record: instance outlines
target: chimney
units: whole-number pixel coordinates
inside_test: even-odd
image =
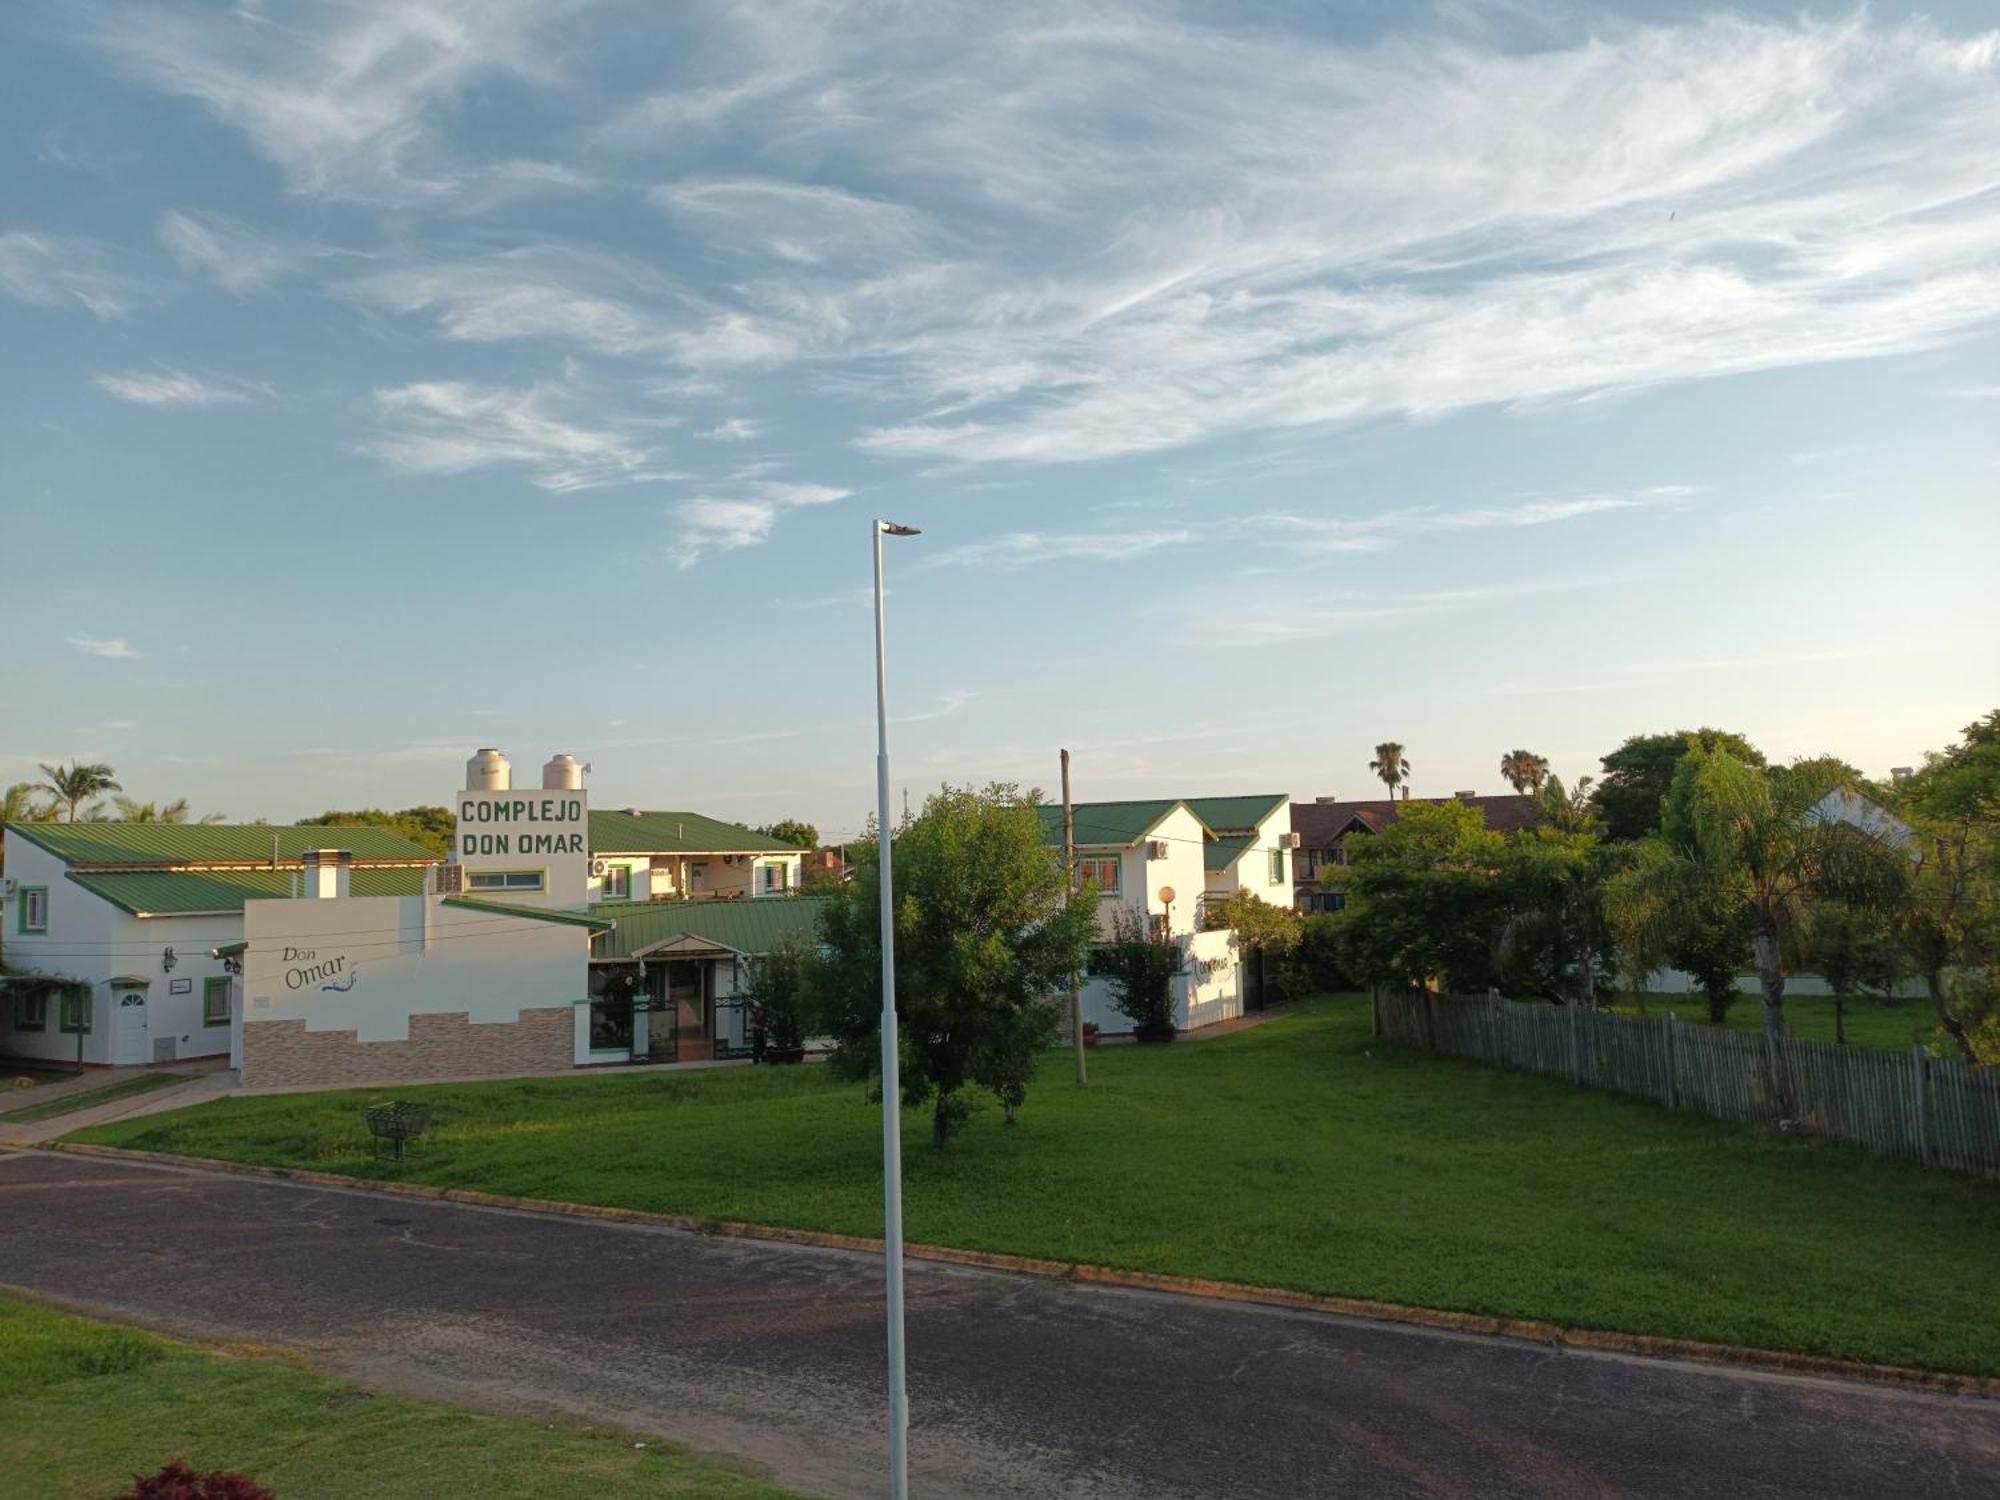
[[[1401,800],[1407,802],[1410,798],[1410,788],[1405,784],[1401,789]]]
[[[302,895],[308,899],[346,899],[351,893],[351,868],[353,856],[350,851],[337,849],[307,849],[302,856],[303,870]]]
[[[1472,790],[1458,790],[1453,795],[1459,800],[1471,802],[1476,799],[1477,795],[1476,791]]]
[[[1909,766],[1892,767],[1890,773],[1892,782],[1900,782],[1914,774],[1914,768]]]
[[[1337,797],[1332,795],[1316,796],[1314,800],[1316,804],[1325,805],[1331,805],[1337,802]]]

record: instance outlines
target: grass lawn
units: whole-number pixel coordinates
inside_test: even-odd
[[[733,1500],[781,1500],[791,1494],[718,1461],[653,1441],[636,1450],[630,1435],[606,1429],[474,1413],[439,1403],[379,1395],[278,1360],[231,1356],[26,1303],[0,1298],[0,1453],[7,1455],[0,1489],[11,1495],[99,1500],[125,1491],[136,1472],[152,1473],[177,1458],[200,1470],[242,1471],[284,1500],[366,1496],[373,1500],[483,1495],[607,1500],[665,1495]]]
[[[1912,1045],[1941,1039],[1934,1010],[1922,999],[1875,1000],[1863,998],[1847,1004],[1845,1026],[1849,1046],[1908,1053]],[[1793,1035],[1802,1039],[1830,1042],[1836,1040],[1832,997],[1788,994],[1784,1002],[1785,1017]],[[1705,1023],[1706,1005],[1702,995],[1651,993],[1643,997],[1622,997],[1608,1008],[1620,1013],[1660,1016],[1672,1011],[1679,1020]],[[1724,1024],[1735,1030],[1759,1032],[1763,1026],[1761,1001],[1756,995],[1745,994],[1728,1010]],[[1955,1048],[1947,1048],[1946,1056],[1957,1056]]]
[[[189,1075],[169,1073],[148,1073],[129,1077],[99,1088],[79,1091],[0,1113],[0,1124],[30,1123],[80,1111],[186,1082]]]
[[[2000,1375],[2000,1187],[1571,1087],[1562,1082],[1370,1044],[1366,1001],[1344,997],[1311,1002],[1263,1026],[1207,1041],[1093,1050],[1088,1090],[1068,1084],[1068,1059],[1052,1055],[1014,1128],[986,1108],[945,1153],[932,1152],[916,1114],[906,1121],[906,1225],[910,1239],[1590,1326]],[[881,1232],[879,1118],[857,1087],[807,1067],[429,1086],[395,1091],[434,1106],[433,1134],[401,1165],[373,1156],[359,1112],[371,1092],[233,1098],[80,1131],[76,1140],[875,1236]]]

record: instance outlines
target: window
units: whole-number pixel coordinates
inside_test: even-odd
[[[21,992],[15,996],[13,1018],[16,1029],[27,1031],[41,1031],[46,1029],[48,995],[44,989],[30,992]]]
[[[632,868],[628,865],[607,865],[603,876],[601,899],[609,901],[630,900]]]
[[[226,975],[206,978],[203,987],[203,1026],[224,1026],[229,1024],[231,1019],[231,981]]]
[[[1276,885],[1284,883],[1286,876],[1286,865],[1285,852],[1281,847],[1269,850],[1269,884]]]
[[[783,864],[768,864],[761,867],[761,891],[766,894],[783,894],[787,888],[787,870]]]
[[[1120,882],[1121,860],[1115,856],[1101,857],[1079,858],[1075,867],[1079,883],[1093,882],[1098,886],[1100,895],[1110,896],[1120,894]]]
[[[19,893],[18,929],[21,934],[46,933],[48,926],[49,895],[47,887],[33,886],[22,886]]]
[[[467,871],[465,879],[465,888],[470,891],[505,892],[539,892],[545,890],[545,872],[541,870],[523,870],[519,871]]]
[[[62,996],[59,1011],[59,1029],[66,1033],[88,1033],[92,1030],[91,997],[87,992],[65,991]]]

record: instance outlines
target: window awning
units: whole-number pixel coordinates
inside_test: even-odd
[[[131,975],[112,976],[106,983],[110,988],[145,988],[150,986],[150,978],[145,976]]]

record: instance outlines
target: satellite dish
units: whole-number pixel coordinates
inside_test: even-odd
[[[1176,894],[1172,886],[1163,886],[1158,892],[1158,898],[1164,905],[1170,905],[1175,899]]]

